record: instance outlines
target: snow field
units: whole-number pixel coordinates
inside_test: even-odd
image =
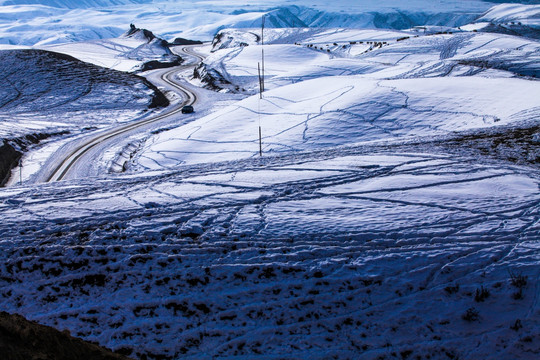
[[[536,329],[540,326],[538,294],[538,174],[536,170],[498,163],[481,164],[457,150],[452,154],[415,153],[413,145],[399,152],[385,147],[357,146],[348,148],[222,163],[187,166],[160,175],[127,177],[7,189],[0,194],[2,248],[0,305],[4,308],[134,356],[177,358],[254,357],[271,358],[287,353],[296,358],[353,358],[357,356],[399,358],[402,353],[415,357],[474,356],[489,358],[496,347],[498,356],[531,359],[538,353]],[[514,283],[512,276],[526,277],[526,285]]]
[[[101,40],[89,42],[79,42],[56,45],[44,46],[43,49],[68,54],[80,60],[100,66],[121,71],[131,71],[141,65],[144,59],[129,59],[127,53],[142,45],[144,43],[136,39],[130,39],[112,38],[114,39]]]
[[[353,58],[342,52],[335,53],[332,41],[343,35],[343,30],[282,30],[268,30],[272,45],[265,45],[265,88],[271,90],[260,103],[256,96],[187,125],[150,139],[139,159],[140,168],[149,169],[167,168],[179,164],[206,161],[210,158],[219,161],[256,155],[258,148],[258,125],[262,125],[264,152],[314,149],[318,146],[338,146],[356,142],[431,135],[528,121],[538,113],[536,94],[540,91],[536,82],[523,79],[509,79],[517,74],[538,76],[540,49],[537,41],[512,36],[475,33],[441,34],[413,37],[398,42],[394,39],[403,33],[357,30],[345,31],[346,36],[372,43],[384,39],[389,40],[386,45]],[[258,89],[257,66],[261,56],[261,46],[238,46],[247,37],[257,38],[253,30],[223,30],[219,46],[233,46],[216,51],[205,60],[205,67],[215,71],[241,91],[254,92]],[[331,52],[315,50],[305,46],[314,37],[330,46]],[[307,42],[300,46],[278,44],[293,40]],[[351,48],[366,46],[348,43]]]
[[[496,71],[495,69],[508,71],[527,76],[540,76],[539,60],[540,56],[540,48],[537,41],[519,37],[496,34],[467,33],[424,35],[418,36],[397,32],[357,30],[346,30],[349,41],[337,40],[336,36],[342,36],[343,29],[325,30],[312,30],[319,35],[311,38],[304,33],[298,36],[286,35],[283,40],[274,39],[273,42],[292,41],[319,56],[280,46],[265,45],[265,62],[271,63],[296,54],[307,59],[306,63],[291,70],[286,74],[273,74],[269,71],[268,88],[322,76],[358,74],[369,75],[378,78],[406,78],[448,76],[471,76],[476,74],[492,77],[507,77],[511,75]],[[215,51],[204,63],[206,68],[218,71],[226,80],[252,90],[257,87],[257,63],[261,61],[261,50],[254,46],[242,47],[238,45],[246,37],[246,32],[239,30],[222,32],[224,36],[231,37],[229,44],[233,49]],[[250,69],[251,80],[235,76],[235,69],[240,66]],[[289,69],[284,61],[280,68]],[[247,34],[254,36],[250,29]],[[383,44],[379,48],[374,43]],[[277,32],[269,29],[270,34]],[[397,41],[398,37],[406,40]],[[319,42],[311,42],[314,38]],[[329,58],[323,61],[325,55]],[[312,61],[315,57],[317,62]]]
[[[377,29],[378,30],[360,29],[334,28],[313,28],[303,27],[301,28],[265,28],[264,33],[264,43],[267,45],[313,44],[317,45],[335,43],[345,43],[371,41],[384,42],[395,41],[400,38],[411,34],[407,31],[401,31]],[[212,43],[213,47],[213,51],[229,48],[234,48],[248,45],[260,45],[262,41],[261,27],[258,28],[244,29],[233,28],[221,30],[216,34]]]
[[[41,49],[63,53],[74,57],[82,61],[97,65],[102,67],[127,72],[131,72],[140,71],[145,63],[153,61],[174,63],[177,58],[166,45],[162,44],[162,39],[155,37],[152,39],[150,34],[145,34],[145,29],[131,28],[131,30],[116,38],[104,39],[82,42],[72,42],[64,44],[39,46]]]
[[[502,23],[517,22],[521,22],[526,25],[536,27],[540,27],[540,5],[503,4],[502,4],[489,9],[478,21],[481,22],[485,21],[488,22]]]
[[[204,62],[207,67],[217,69],[224,78],[224,79],[249,91],[253,92],[258,89],[258,64],[262,66],[261,61],[261,47],[255,46],[246,47],[221,50],[209,56]],[[316,66],[320,63],[328,59],[328,55],[292,45],[273,45],[265,47],[265,75],[269,80],[273,77],[288,73],[300,68]],[[268,84],[270,89],[272,87],[271,79]]]
[[[258,130],[259,116],[263,137],[263,152],[269,153],[317,149],[375,140],[389,140],[445,134],[456,131],[500,125],[519,121],[522,113],[528,110],[539,111],[536,94],[540,91],[538,83],[519,79],[495,79],[462,77],[394,80],[375,80],[359,76],[329,77],[305,81],[266,92],[262,101],[252,97],[173,130],[162,133],[150,139],[137,161],[141,168],[153,170],[200,162],[231,160],[255,156],[258,151]],[[505,99],[495,103],[492,99]],[[529,117],[523,115],[522,122]]]

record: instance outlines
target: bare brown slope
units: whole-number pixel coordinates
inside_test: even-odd
[[[108,350],[74,337],[50,327],[44,326],[27,320],[23,317],[18,315],[11,315],[5,312],[0,312],[0,352],[2,359],[11,360],[46,360],[53,359],[58,360],[67,359],[112,360],[123,360],[128,358],[112,352]]]

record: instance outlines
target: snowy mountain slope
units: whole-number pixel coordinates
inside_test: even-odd
[[[540,42],[513,36],[470,33],[460,33],[452,35],[439,35],[407,39],[399,44],[381,48],[360,57],[359,59],[371,61],[391,63],[392,66],[408,64],[410,70],[396,76],[402,77],[453,76],[460,76],[477,73],[482,71],[495,69],[507,71],[516,76],[529,76],[536,77],[540,76]],[[496,77],[505,77],[504,72],[490,75]],[[393,69],[388,69],[389,74]]]
[[[176,359],[245,358],[273,358],[285,355],[295,358],[377,358],[428,357],[491,358],[496,348],[497,357],[533,359],[539,354],[538,250],[540,173],[534,169],[491,160],[458,141],[455,146],[438,145],[364,146],[331,149],[277,157],[183,167],[171,172],[7,189],[0,192],[1,231],[0,306],[136,357]]]
[[[0,5],[24,5],[37,4],[55,7],[64,8],[110,7],[135,3],[147,4],[152,3],[165,6],[169,3],[177,3],[185,7],[194,6],[224,6],[233,7],[234,12],[246,12],[241,8],[246,6],[244,2],[236,1],[231,1],[219,4],[212,0],[200,0],[197,5],[190,1],[182,0],[76,0],[0,0]],[[330,4],[326,1],[322,0],[312,0],[306,1],[301,0],[294,2],[298,5],[306,6],[310,5],[317,9],[338,11],[347,9],[356,12],[373,11],[379,9],[387,11],[397,7],[395,1],[391,0],[365,0],[356,3],[352,3],[347,0],[337,0]],[[435,3],[425,0],[411,0],[405,5],[398,5],[415,11],[422,10],[431,12],[442,9],[446,11],[470,11],[489,7],[491,4],[486,4],[481,0],[474,0],[464,3],[458,0]],[[250,2],[251,6],[260,7],[264,6],[268,7],[280,5],[283,1],[269,0],[255,0]],[[506,1],[509,2],[521,2],[519,1]]]
[[[416,2],[409,2],[401,8],[397,9],[394,2],[392,7],[383,2],[377,6],[372,3],[366,7],[360,3],[357,10],[354,5],[337,13],[335,8],[329,9],[327,5],[325,10],[317,10],[311,7],[297,6],[281,7],[258,13],[250,11],[234,13],[235,17],[216,19],[216,22],[194,27],[183,33],[187,36],[208,38],[223,28],[260,28],[263,15],[267,28],[301,27],[318,28],[372,28],[407,29],[419,25],[434,25],[456,27],[467,24],[475,20],[480,14],[476,11],[483,11],[484,4],[477,8],[478,3],[470,2],[470,9],[463,8],[450,6],[434,7],[425,3],[420,8]]]
[[[127,121],[142,115],[151,107],[161,106],[168,103],[162,93],[144,79],[131,75],[94,66],[62,54],[31,49],[21,50],[0,51],[0,72],[4,80],[4,85],[0,89],[0,139],[8,141],[0,146],[0,183],[4,181],[22,154],[37,143],[51,137],[69,134],[76,135],[89,130]]]
[[[311,28],[265,28],[264,33],[264,43],[268,45],[301,43],[306,44],[326,44],[336,42],[345,43],[365,41],[394,41],[410,34],[409,32],[390,30],[365,30],[338,28],[325,29]],[[254,45],[260,45],[262,37],[261,28],[254,28],[250,29],[225,29],[218,32],[212,42],[212,52],[223,49]]]
[[[138,69],[144,61],[137,57],[131,58],[127,55],[141,46],[146,45],[146,42],[142,42],[138,40],[134,40],[118,38],[105,39],[80,42],[76,42],[63,44],[40,46],[41,49],[67,54],[85,62],[116,70],[129,72]]]
[[[466,26],[465,29],[472,30],[521,36],[527,37],[535,39],[540,39],[540,5],[526,5],[504,4],[491,9],[474,23]]]
[[[160,96],[151,85],[142,79],[131,75],[102,68],[87,64],[65,55],[37,50],[0,51],[1,60],[0,65],[6,86],[0,89],[1,108],[0,137],[11,137],[49,129],[76,129],[107,125],[113,122],[122,122],[141,114],[152,105],[152,98]]]
[[[378,78],[404,78],[470,75],[484,73],[487,77],[491,72],[494,77],[506,77],[514,75],[540,77],[540,45],[537,41],[519,37],[466,32],[421,35],[394,31],[335,29],[297,31],[296,29],[283,30],[269,30],[269,44],[265,48],[265,61],[268,65],[265,70],[266,81],[268,89],[322,76],[363,74]],[[204,61],[198,70],[198,76],[212,86],[220,82],[219,86],[234,90],[240,88],[252,93],[258,89],[258,65],[261,61],[261,47],[244,46],[250,37],[254,42],[260,34],[252,30],[228,30],[218,33],[213,44],[214,49],[229,48],[216,51]],[[284,43],[290,40],[302,47],[297,49],[289,45],[271,45]],[[496,70],[509,71],[496,74]],[[289,59],[297,56],[298,62]],[[310,60],[302,62],[303,57]]]
[[[513,78],[518,74],[538,75],[539,46],[537,41],[510,36],[475,33],[446,34],[414,37],[400,41],[392,40],[386,45],[360,55],[338,52],[342,44],[332,45],[341,31],[325,30],[327,37],[316,36],[320,46],[327,42],[330,52],[296,45],[269,45],[265,46],[267,70],[267,91],[261,103],[254,96],[213,114],[197,119],[190,124],[152,137],[134,160],[132,170],[176,169],[181,164],[207,163],[211,161],[234,160],[258,156],[258,125],[262,127],[264,154],[286,153],[326,148],[330,151],[336,147],[358,142],[386,140],[390,144],[397,144],[411,137],[425,141],[435,136],[445,139],[452,134],[505,125],[514,126],[533,126],[531,132],[539,136],[537,127],[539,83],[533,79]],[[246,46],[215,51],[205,62],[211,68],[221,72],[236,86],[256,85],[257,68],[253,65],[260,61],[260,46]],[[272,43],[280,43],[277,33],[299,40],[306,32],[270,31]],[[533,146],[522,152],[533,163],[537,162],[538,150]],[[364,41],[377,36],[374,32],[361,32]],[[253,32],[236,32],[241,38]],[[345,43],[349,46],[359,47],[367,45]],[[383,32],[378,38],[389,35]]]
[[[405,29],[420,25],[442,25],[454,27],[466,24],[476,19],[478,15],[474,11],[468,12],[452,11],[444,12],[444,7],[439,9],[427,6],[413,11],[409,10],[407,5],[400,9],[394,5],[394,8],[383,11],[370,11],[355,13],[348,12],[342,13],[323,11],[319,11],[309,8],[292,8],[293,12],[299,19],[310,27],[323,28],[335,28],[339,27],[356,28],[372,28]]]
[[[100,66],[116,70],[125,71],[132,71],[147,70],[148,64],[155,64],[154,66],[170,67],[181,64],[182,58],[173,54],[164,40],[156,37],[150,32],[144,29],[132,28],[132,32],[131,30],[116,38],[103,39],[86,42],[75,42],[63,44],[43,46],[38,47],[42,49],[67,54],[80,60]]]
[[[223,50],[215,53],[206,58],[201,66],[202,69],[209,69],[218,72],[219,76],[235,86],[239,86],[252,91],[254,87],[258,85],[258,65],[261,61],[261,47],[255,46],[250,46]],[[308,67],[312,64],[318,64],[328,59],[328,54],[316,52],[309,49],[291,45],[272,45],[265,48],[266,55],[265,72],[269,78],[275,76],[288,73],[301,67]]]
[[[476,21],[481,22],[506,23],[515,22],[522,22],[523,24],[535,27],[540,27],[540,5],[531,5],[509,4],[502,4],[492,8]]]
[[[28,45],[62,43],[95,39],[116,37],[122,34],[130,23],[126,23],[121,26],[115,26],[118,18],[109,11],[88,9],[74,10],[62,9],[38,5],[22,5],[18,6],[0,6],[0,40],[2,44],[19,44]]]

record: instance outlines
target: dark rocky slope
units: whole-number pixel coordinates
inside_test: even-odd
[[[77,338],[70,336],[68,332],[61,332],[53,328],[41,325],[27,320],[23,316],[9,314],[5,312],[0,312],[0,351],[2,359],[9,360],[64,360],[80,359],[97,360],[127,360],[128,358],[119,354],[114,353],[109,350],[87,342]]]

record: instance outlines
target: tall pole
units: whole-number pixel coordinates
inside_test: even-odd
[[[260,108],[262,97],[262,87],[261,68],[260,63],[258,63],[259,91],[260,96],[258,102],[258,110],[259,130],[259,153],[262,158],[262,138],[261,119]]]
[[[262,132],[260,124],[259,126],[259,143],[260,157],[262,157]]]
[[[262,99],[263,86],[262,82],[261,69],[261,65],[262,64],[258,63],[258,73],[259,85],[259,89],[260,99]]]
[[[259,88],[259,115],[258,113],[259,121],[259,154],[262,158],[262,135],[261,120],[260,107],[261,101],[263,97],[264,87],[264,35],[265,17],[263,14],[261,25],[261,44],[262,66],[261,70],[261,63],[258,63]]]
[[[262,91],[264,92],[265,85],[264,83],[265,73],[265,69],[264,50],[264,33],[265,21],[265,17],[264,14],[262,18],[261,37],[261,42],[262,62]]]

